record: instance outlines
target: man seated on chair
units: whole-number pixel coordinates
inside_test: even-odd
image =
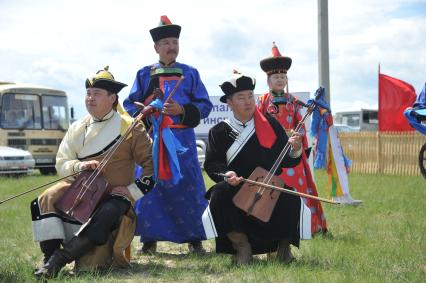
[[[151,177],[153,170],[151,153],[152,147],[152,141],[141,122],[140,122],[122,142],[101,171],[101,175],[108,181],[108,194],[101,202],[92,216],[85,224],[70,218],[55,208],[55,203],[71,185],[73,180],[62,181],[45,191],[31,203],[32,222],[34,238],[39,243],[44,256],[44,263],[35,273],[35,277],[55,277],[65,265],[75,260],[77,269],[89,269],[107,266],[122,266],[128,264],[123,252],[130,245],[133,238],[136,225],[136,219],[133,207],[135,201],[151,190],[155,184]],[[84,170],[93,170],[99,166],[100,162],[120,139],[133,121],[130,117],[121,115],[116,111],[118,103],[118,92],[126,85],[115,80],[113,76],[106,68],[97,72],[95,76],[86,80],[86,90],[85,103],[89,115],[71,125],[60,145],[56,160],[56,167],[58,174],[62,177]],[[143,167],[144,171],[142,177],[134,182],[134,163]]]
[[[301,203],[301,198],[288,194],[280,193],[277,203],[268,222],[262,222],[235,206],[233,198],[242,186],[242,178],[248,178],[255,168],[259,166],[269,171],[288,141],[291,145],[291,150],[286,155],[275,173],[279,175],[282,167],[293,167],[299,163],[302,150],[301,141],[301,134],[294,133],[289,139],[284,130],[276,120],[270,116],[264,116],[257,110],[253,90],[255,86],[255,79],[234,71],[233,77],[220,86],[224,94],[220,99],[222,103],[227,103],[233,112],[233,117],[225,120],[214,126],[209,133],[209,140],[204,167],[209,176],[217,183],[208,191],[207,196],[211,198],[209,207],[217,234],[216,241],[216,253],[237,254],[234,258],[236,264],[246,264],[251,260],[252,254],[257,254],[273,252],[278,250],[277,257],[286,263],[293,259],[289,245],[299,246],[299,219]]]

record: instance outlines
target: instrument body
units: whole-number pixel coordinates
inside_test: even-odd
[[[268,222],[270,219],[279,197],[279,191],[271,191],[271,187],[275,187],[280,191],[286,192],[285,190],[281,190],[278,188],[286,188],[288,193],[293,194],[293,189],[286,185],[275,173],[281,166],[282,161],[291,148],[290,142],[287,142],[285,146],[277,158],[269,171],[262,168],[258,167],[253,171],[249,178],[244,180],[245,183],[236,194],[233,199],[234,204],[248,214],[264,222]],[[320,87],[315,94],[315,99],[309,104],[305,104],[302,102],[295,102],[301,105],[307,107],[307,112],[299,122],[294,130],[295,132],[299,132],[305,121],[312,113],[318,105],[319,98],[324,95],[324,88]]]
[[[83,171],[78,175],[76,179],[60,198],[56,202],[54,206],[59,210],[69,217],[83,223],[87,222],[100,203],[108,194],[108,181],[100,174],[94,178],[92,177],[93,171]]]
[[[269,222],[270,219],[281,192],[264,187],[246,182],[245,182],[233,199],[234,204],[248,214],[264,222]],[[257,167],[251,174],[248,179],[263,183],[269,173],[270,172],[261,167]],[[284,187],[284,182],[279,177],[274,175],[268,183],[277,187]]]

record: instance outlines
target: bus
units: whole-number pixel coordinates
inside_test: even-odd
[[[31,152],[35,160],[35,166],[44,175],[56,173],[55,169],[56,155],[60,144],[69,126],[70,121],[67,98],[67,94],[63,91],[42,86],[23,84],[0,82],[0,145],[23,149]]]
[[[349,126],[359,131],[378,131],[378,110],[366,109],[362,109],[358,111],[353,111],[339,112],[335,113],[334,120],[334,124],[340,124]]]

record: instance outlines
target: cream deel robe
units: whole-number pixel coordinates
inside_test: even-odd
[[[131,122],[131,118],[120,114],[113,110],[105,116],[102,121],[96,121],[89,115],[71,125],[59,148],[56,161],[56,168],[59,176],[64,177],[79,171],[79,166],[83,160],[101,160],[126,130]],[[153,170],[151,153],[152,149],[152,141],[142,124],[138,124],[116,151],[103,170],[102,174],[112,188],[119,186],[127,186],[129,192],[124,196],[134,205],[135,201],[144,195],[134,183],[134,170],[135,162],[144,168],[144,173],[142,177],[152,175]],[[56,201],[72,183],[73,178],[66,181],[60,182],[44,191],[31,205],[33,220],[33,232],[35,241],[43,241],[51,239],[62,239],[66,242],[80,231],[88,223],[80,223],[63,217],[53,206]],[[93,253],[82,258],[83,266],[97,266],[107,264],[122,265],[127,262],[121,255],[125,248],[130,244],[133,237],[136,224],[133,207],[122,220],[121,225],[101,252],[103,246],[97,247]],[[111,257],[111,253],[117,255]]]
[[[102,151],[104,151],[111,147],[113,142],[117,140],[126,130],[129,125],[129,117],[121,115],[115,111],[111,111],[104,119],[104,122],[95,121],[91,116],[84,118],[81,123],[71,126],[59,148],[56,161],[56,168],[60,176],[66,176],[72,174],[77,171],[82,159],[92,160],[104,155]],[[151,140],[142,125],[139,125],[129,136],[126,140],[134,141],[132,145],[125,141],[126,149],[122,145],[109,162],[104,172],[104,176],[112,186],[119,186],[127,185],[134,201],[142,197],[142,192],[133,184],[134,174],[133,170],[126,170],[128,166],[133,168],[135,162],[139,164],[143,167],[145,172],[144,176],[152,175]],[[134,139],[133,137],[134,132],[138,132]]]

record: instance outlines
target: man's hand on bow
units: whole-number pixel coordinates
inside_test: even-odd
[[[238,185],[242,182],[243,178],[237,176],[236,172],[232,171],[229,171],[225,173],[226,177],[225,176],[225,181],[229,184],[233,186],[237,186]]]
[[[89,161],[84,161],[80,163],[78,167],[79,171],[88,170],[94,170],[98,167],[99,163],[99,161],[95,160],[91,160]]]
[[[293,130],[291,130],[291,135],[288,142],[291,144],[293,151],[297,152],[298,151],[301,149],[302,145],[302,134],[297,132]]]
[[[184,111],[183,106],[179,104],[172,99],[170,99],[170,101],[164,104],[163,113],[163,114],[170,115],[180,115],[184,113]]]

